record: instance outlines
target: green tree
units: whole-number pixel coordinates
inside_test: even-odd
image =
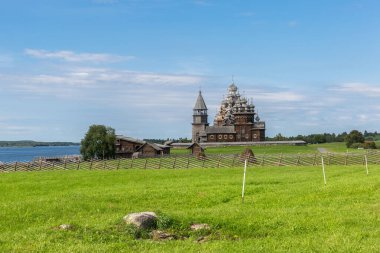
[[[281,133],[278,133],[274,138],[275,141],[284,141],[285,140],[285,136],[284,138]]]
[[[352,130],[345,138],[346,145],[349,149],[354,143],[364,143],[365,140],[363,134],[357,130]]]
[[[116,138],[115,131],[113,128],[102,125],[91,125],[87,133],[86,134],[84,139],[82,139],[81,144],[80,152],[84,159],[87,160],[94,158],[99,159],[107,159],[115,157],[115,144]]]

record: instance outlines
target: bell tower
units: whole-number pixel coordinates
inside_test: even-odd
[[[193,109],[193,113],[192,134],[192,141],[195,142],[202,142],[207,141],[207,137],[205,131],[207,126],[209,126],[208,119],[207,108],[200,90],[199,94],[195,105]]]

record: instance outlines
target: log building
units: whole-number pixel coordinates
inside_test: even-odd
[[[116,158],[131,158],[135,152],[145,157],[151,157],[170,154],[170,146],[153,143],[149,143],[145,141],[129,137],[117,135],[115,144]]]
[[[200,90],[193,110],[192,139],[193,142],[251,142],[265,141],[265,122],[260,120],[259,116],[255,111],[255,106],[244,97],[239,94],[237,86],[233,83],[228,88],[228,92],[226,96],[222,101],[219,109],[214,119],[213,126],[209,126],[207,108],[207,107]]]

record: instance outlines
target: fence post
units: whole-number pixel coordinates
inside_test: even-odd
[[[247,160],[245,160],[244,165],[244,172],[243,177],[242,192],[242,205],[244,202],[244,198],[245,188],[246,174],[247,164]]]
[[[145,162],[144,169],[146,169],[147,165],[148,158],[147,160],[146,158]]]
[[[103,169],[106,169],[106,161],[103,157]]]
[[[118,160],[117,170],[119,170],[121,161],[121,159]]]
[[[176,163],[176,161],[177,157],[175,157],[173,164],[173,169],[175,169]]]
[[[365,157],[365,161],[366,171],[367,176],[368,176],[368,172],[369,174],[368,169],[368,164],[367,155],[363,156]]]
[[[68,160],[64,159],[64,168],[67,169],[67,161]]]
[[[262,166],[264,166],[265,160],[265,154],[264,152],[262,162]]]
[[[39,164],[39,168],[41,171],[42,165],[42,159],[40,159]]]
[[[282,154],[281,152],[279,161],[278,166],[281,166],[282,164],[283,152]]]
[[[17,171],[17,161],[15,164],[14,171]]]
[[[347,165],[348,152],[347,154],[346,152],[345,159],[345,165]]]
[[[325,169],[323,155],[321,155],[321,159],[322,167],[324,182],[324,183],[326,187],[326,178]]]
[[[186,167],[188,170],[190,161],[190,156],[188,156],[187,163],[187,167]]]
[[[131,162],[130,166],[131,170],[133,168],[134,158],[131,158]]]
[[[317,153],[315,153],[313,164],[314,167],[316,164]],[[323,158],[323,155],[322,156]]]
[[[79,170],[80,166],[80,160],[78,160],[77,166],[77,170]]]
[[[204,168],[206,157],[204,155],[202,158],[202,168]]]
[[[90,170],[92,170],[93,163],[93,159],[91,158],[90,166]]]
[[[233,155],[232,167],[234,167],[235,163],[235,155]]]
[[[27,169],[28,172],[30,168],[30,162],[28,162]]]
[[[161,167],[162,155],[159,160],[159,164],[158,169],[162,168]]]
[[[218,161],[218,168],[220,168],[220,163],[222,155],[220,153]]]
[[[297,166],[299,166],[300,160],[300,154],[298,154],[297,162]]]

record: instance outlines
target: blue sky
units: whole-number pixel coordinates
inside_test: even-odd
[[[103,124],[115,128],[117,133],[140,138],[191,137],[191,114],[200,86],[209,109],[209,122],[213,121],[218,105],[233,78],[241,93],[252,99],[261,117],[267,123],[267,135],[272,136],[278,133],[290,135],[357,130],[380,131],[380,0],[329,0],[225,1],[189,0],[185,1],[87,0],[11,0],[3,0],[0,9],[0,140],[81,141],[90,124]]]

